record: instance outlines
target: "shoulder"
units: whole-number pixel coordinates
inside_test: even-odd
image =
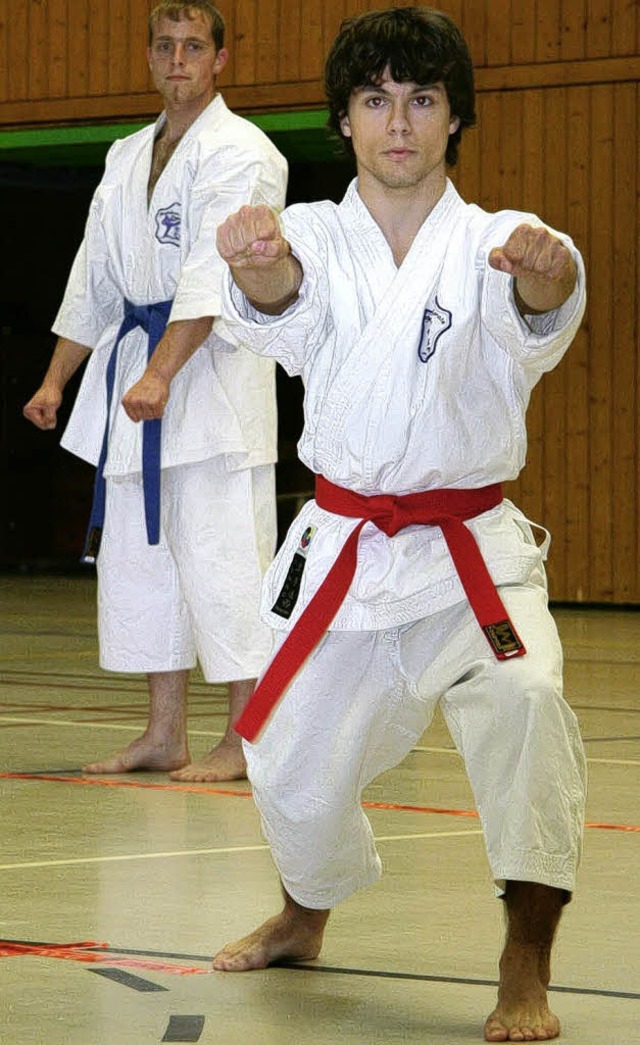
[[[475,252],[479,264],[483,265],[487,255],[492,248],[500,245],[507,240],[512,231],[521,224],[527,224],[538,228],[544,224],[536,214],[510,209],[505,209],[494,212],[487,211],[475,204],[465,204],[460,214],[457,226],[458,236],[464,241],[466,251]]]
[[[328,200],[309,203],[303,203],[293,204],[286,208],[282,215],[283,225],[287,234],[300,235],[307,239],[314,238],[330,238],[340,224],[340,209],[338,205]]]
[[[145,149],[152,143],[156,124],[150,124],[133,133],[117,139],[112,144],[107,153],[106,164],[112,166],[121,162],[126,162],[138,154],[141,150]]]
[[[286,166],[286,161],[268,137],[255,123],[232,112],[228,108],[219,94],[201,116],[197,124],[195,138],[203,160],[210,156],[232,155],[238,159],[248,162],[257,162],[269,163],[279,166]]]

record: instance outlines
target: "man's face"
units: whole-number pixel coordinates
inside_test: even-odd
[[[148,59],[155,85],[167,104],[181,106],[197,102],[208,104],[215,92],[215,78],[227,62],[228,53],[224,48],[216,52],[209,21],[202,12],[196,11],[193,18],[182,16],[178,22],[163,17],[156,23],[151,44],[147,51]]]
[[[442,83],[428,86],[407,82],[398,83],[391,78],[390,71],[386,69],[379,84],[358,89],[352,93],[347,113],[341,122],[342,133],[352,139],[360,179],[371,180],[388,189],[411,189],[434,177],[442,177],[445,169],[445,156],[449,135],[457,130],[460,120],[451,117],[446,91]]]

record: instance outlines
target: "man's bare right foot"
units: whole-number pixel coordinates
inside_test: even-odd
[[[244,971],[262,969],[279,960],[304,961],[316,959],[320,951],[329,911],[314,911],[296,906],[295,912],[288,906],[278,915],[270,919],[251,934],[224,947],[213,959],[213,968],[222,971]]]
[[[147,737],[143,736],[133,741],[130,745],[103,760],[88,764],[83,767],[82,772],[89,774],[118,774],[137,771],[147,771],[164,772],[178,769],[187,764],[189,760],[188,752],[186,746],[176,745],[159,745],[152,742]]]
[[[240,739],[236,733],[233,737],[225,737],[220,744],[198,761],[177,767],[171,774],[171,779],[180,782],[219,782],[246,779],[246,763]]]

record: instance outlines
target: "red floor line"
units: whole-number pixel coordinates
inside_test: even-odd
[[[109,943],[95,943],[90,941],[68,944],[21,944],[0,940],[0,957],[12,957],[29,955],[77,961],[92,964],[107,964],[112,967],[125,967],[164,972],[181,975],[209,973],[213,970],[203,968],[135,958],[114,958],[111,954],[96,952],[93,948],[109,949]]]
[[[89,786],[121,787],[213,795],[232,797],[252,798],[251,791],[227,789],[190,784],[158,784],[134,780],[118,780],[84,776],[68,776],[45,774],[0,772],[0,779],[32,780],[49,782],[79,784]],[[393,811],[406,811],[422,813],[454,816],[478,819],[478,811],[407,804],[365,801],[361,804],[366,808]],[[601,822],[585,822],[585,828],[636,833],[640,833],[640,825],[632,825]]]

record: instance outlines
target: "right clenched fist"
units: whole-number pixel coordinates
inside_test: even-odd
[[[290,255],[290,246],[287,240],[283,237],[277,217],[267,205],[260,205],[255,207],[244,206],[237,212],[229,216],[217,230],[216,243],[218,251],[223,259],[233,268],[257,268],[272,265]]]
[[[57,413],[62,401],[62,394],[56,389],[43,385],[23,408],[23,416],[42,430],[53,430],[56,426]]]

